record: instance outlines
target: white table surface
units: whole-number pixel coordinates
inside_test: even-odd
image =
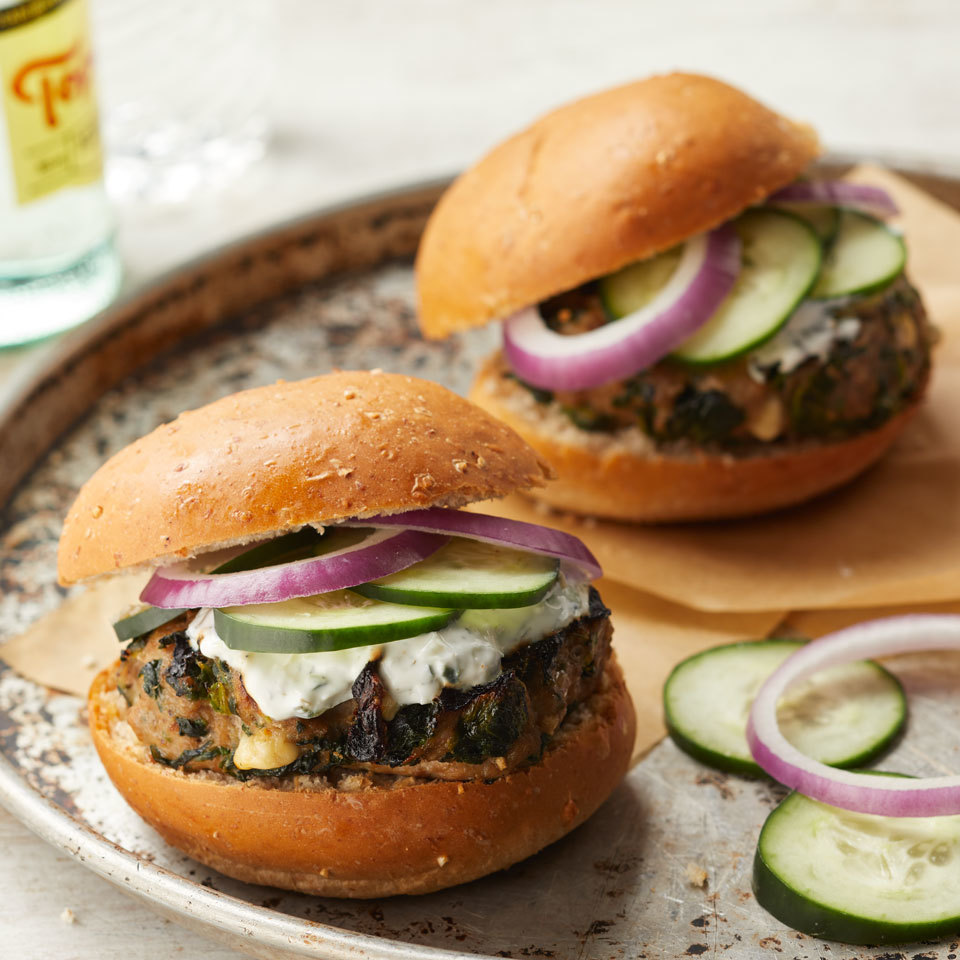
[[[544,110],[572,97],[654,72],[680,68],[711,73],[743,87],[789,115],[813,122],[830,149],[865,157],[894,157],[904,164],[960,171],[960,7],[955,0],[609,0],[349,0],[259,0],[270,7],[269,45],[274,50],[268,106],[273,139],[268,157],[227,189],[172,208],[129,207],[119,210],[120,242],[131,286],[228,239],[330,202],[456,170]],[[0,810],[0,956],[50,960],[91,960],[122,955],[127,960],[159,960],[173,956],[219,960],[236,954],[160,918],[44,843]],[[0,399],[41,360],[48,346],[0,352]],[[75,912],[75,924],[59,919],[66,907]]]

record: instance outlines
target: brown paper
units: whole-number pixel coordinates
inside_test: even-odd
[[[855,624],[885,617],[917,613],[929,613],[960,614],[960,600],[948,603],[917,605],[899,605],[869,608],[854,608],[839,610],[822,610],[796,611],[787,616],[778,629],[779,633],[810,638],[817,638]]]
[[[960,598],[960,277],[956,269],[956,250],[960,249],[960,216],[895,175],[876,168],[861,168],[852,179],[884,185],[900,203],[910,254],[910,273],[925,295],[932,316],[945,335],[936,355],[934,380],[926,404],[886,459],[854,484],[807,505],[756,520],[681,526],[642,527],[544,514],[520,497],[484,507],[495,513],[561,527],[587,541],[611,578],[697,609],[719,611],[860,607],[901,603],[946,601]]]
[[[767,636],[782,619],[780,612],[738,613],[706,613],[689,609],[605,578],[597,586],[605,603],[613,611],[614,640],[613,645],[624,672],[635,705],[638,727],[634,758],[639,759],[665,735],[662,713],[662,687],[671,669],[682,659],[713,646],[741,640],[758,639]]]
[[[59,607],[37,621],[24,633],[5,642],[0,648],[0,657],[18,672],[36,682],[61,691],[85,696],[95,675],[118,657],[121,647],[111,626],[135,602],[146,581],[146,576],[141,573],[111,577],[94,583],[67,598]]]

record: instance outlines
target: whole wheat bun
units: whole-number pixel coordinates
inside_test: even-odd
[[[847,483],[884,454],[919,408],[920,399],[880,427],[841,441],[811,441],[793,444],[771,444],[769,449],[754,454],[737,456],[696,451],[677,456],[656,451],[638,427],[611,435],[590,433],[578,429],[561,413],[535,401],[524,387],[500,374],[502,364],[496,354],[489,359],[472,386],[470,399],[510,426],[553,465],[560,478],[534,494],[537,500],[562,511],[636,522],[690,521],[751,516],[800,503]]]
[[[156,764],[122,718],[125,701],[107,686],[108,669],[96,677],[89,695],[89,723],[95,746],[111,780],[134,810],[170,843],[201,862],[236,879],[326,896],[365,898],[429,892],[484,876],[528,857],[580,825],[604,802],[629,767],[635,732],[635,713],[619,667],[611,657],[596,693],[571,711],[538,763],[490,782],[395,779],[394,785],[357,776],[334,787],[317,778],[301,778],[286,788],[250,781],[244,784],[219,774],[182,772]]]
[[[495,148],[451,185],[432,214],[419,247],[416,265],[420,325],[427,338],[438,338],[497,319],[662,250],[725,221],[800,175],[820,151],[812,129],[785,119],[738,90],[712,78],[680,73],[653,77],[593,95],[558,108]]]
[[[511,430],[457,395],[436,384],[412,377],[374,372],[339,372],[295,382],[282,382],[230,395],[179,417],[118,452],[82,487],[65,521],[58,551],[59,582],[66,584],[132,566],[167,563],[201,552],[259,539],[302,526],[434,506],[454,507],[540,484],[552,475],[549,467]]]

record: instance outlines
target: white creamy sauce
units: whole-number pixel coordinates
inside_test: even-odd
[[[849,342],[855,339],[859,333],[861,325],[860,320],[854,317],[843,318],[834,315],[845,304],[845,300],[804,301],[794,312],[788,321],[775,336],[751,353],[748,362],[749,375],[756,381],[764,383],[775,369],[783,374],[792,372],[810,358],[825,360],[837,342]]]
[[[464,689],[490,681],[499,674],[501,657],[527,642],[540,640],[585,614],[589,608],[588,584],[558,584],[539,604],[515,609],[466,610],[456,621],[439,630],[388,643],[335,651],[301,654],[254,653],[230,649],[216,633],[212,609],[201,609],[186,631],[191,645],[205,656],[222,660],[241,675],[245,688],[263,713],[272,719],[309,718],[351,698],[352,684],[369,660],[379,658],[379,673],[387,690],[399,705],[431,702],[446,685]]]

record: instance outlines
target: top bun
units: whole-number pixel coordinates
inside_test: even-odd
[[[710,77],[674,73],[629,84],[563,106],[503,143],[457,179],[441,199],[426,227],[416,261],[421,328],[427,337],[437,338],[508,316],[522,308],[671,247],[690,236],[715,227],[797,177],[820,152],[816,135],[810,128],[785,119],[738,90]]]
[[[312,524],[434,506],[454,507],[542,484],[552,473],[528,445],[512,430],[465,399],[436,384],[406,376],[365,372],[338,372],[324,376],[243,391],[184,414],[115,454],[82,488],[65,521],[58,556],[60,582],[64,584],[142,564],[165,564],[202,552],[259,539]]]

